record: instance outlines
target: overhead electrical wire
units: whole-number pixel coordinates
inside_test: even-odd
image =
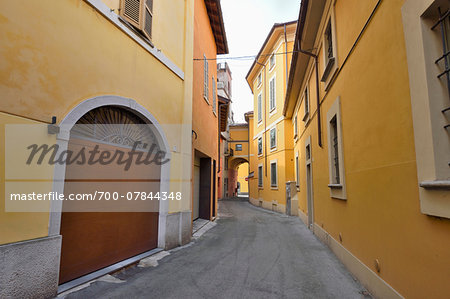
[[[268,54],[252,55],[243,56],[227,57],[207,58],[206,59],[206,60],[239,60],[243,61],[248,60],[254,60],[258,57],[265,57],[274,55],[278,55],[291,54],[300,51],[287,51],[289,52],[273,53]],[[197,61],[204,61],[205,59],[205,58],[195,58],[192,60]]]

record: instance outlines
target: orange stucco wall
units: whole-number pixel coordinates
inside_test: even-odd
[[[217,48],[204,1],[202,0],[195,0],[194,7],[194,59],[198,58],[203,59],[204,56],[212,60],[208,60],[208,76],[209,94],[208,96],[209,102],[204,99],[204,60],[194,60],[193,71],[193,91],[192,130],[196,132],[197,139],[193,138],[193,156],[198,151],[216,161],[216,170],[218,163],[218,117],[213,111],[213,93],[212,78],[217,81],[217,72],[216,59]],[[217,200],[217,178],[216,181],[216,194],[214,200]]]

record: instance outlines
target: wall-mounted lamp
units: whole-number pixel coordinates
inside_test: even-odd
[[[56,116],[52,116],[52,120],[51,124],[48,125],[48,134],[58,134],[60,132],[60,128],[56,124],[57,119]]]

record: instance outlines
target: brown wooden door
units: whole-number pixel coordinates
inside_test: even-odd
[[[200,192],[199,213],[199,217],[203,219],[210,220],[211,214],[211,158],[200,158]]]
[[[64,201],[61,223],[62,246],[59,283],[63,283],[95,271],[157,247],[158,227],[158,202],[149,200],[130,203],[125,198],[116,202],[78,202]],[[159,192],[160,166],[154,164],[150,165],[133,166],[130,170],[124,172],[124,165],[113,164],[109,165],[82,165],[72,164],[66,166],[65,194],[78,193],[92,193],[96,191],[115,192],[126,196],[126,192]],[[75,152],[82,147],[92,149],[96,142],[70,139],[69,148]],[[100,149],[112,151],[125,149],[110,145],[101,144]],[[85,212],[80,205],[89,205]],[[84,212],[79,212],[80,208]]]

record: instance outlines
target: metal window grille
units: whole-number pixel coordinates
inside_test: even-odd
[[[259,166],[258,169],[258,186],[260,186],[260,188],[263,184],[263,170],[262,166]]]
[[[450,101],[450,8],[446,12],[442,12],[440,8],[438,8],[439,15],[439,19],[431,28],[431,30],[436,30],[434,29],[439,28],[442,41],[442,55],[434,62],[443,68],[443,70],[437,77],[441,80],[445,78]],[[449,106],[443,109],[441,113],[450,113],[450,102]],[[450,128],[450,124],[444,126],[445,130]]]
[[[331,23],[328,23],[328,25],[326,31],[327,48],[327,55],[328,59],[330,59],[334,57],[333,52],[333,47],[332,32]]]
[[[334,169],[335,183],[338,184],[340,183],[339,164],[339,156],[338,143],[337,122],[336,115],[330,122],[332,134],[332,142],[333,156],[332,156],[334,164]]]
[[[272,163],[271,166],[271,186],[277,186],[277,165],[276,163]]]

